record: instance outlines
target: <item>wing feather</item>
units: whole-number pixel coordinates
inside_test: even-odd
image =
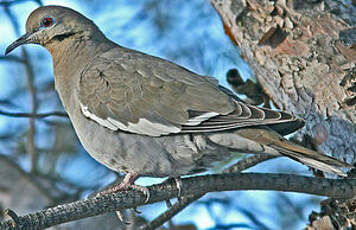
[[[158,136],[179,133],[200,133],[221,131],[249,126],[274,125],[286,123],[290,124],[301,123],[299,119],[287,113],[275,111],[250,105],[243,102],[229,90],[218,85],[217,81],[207,77],[201,76],[170,62],[135,51],[128,51],[119,47],[111,50],[95,58],[82,72],[78,88],[81,107],[83,115],[112,130],[121,130],[134,133],[152,136]]]

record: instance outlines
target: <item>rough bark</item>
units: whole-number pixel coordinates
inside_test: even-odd
[[[210,192],[226,191],[255,190],[265,190],[306,193],[343,199],[349,199],[356,195],[356,179],[332,179],[318,178],[286,174],[243,173],[229,173],[190,177],[181,179],[181,184],[182,188],[181,193],[183,197],[193,196]],[[177,197],[178,189],[175,182],[171,181],[157,185],[147,187],[150,192],[150,199],[146,204],[146,195],[141,192],[136,190],[132,190],[128,192],[119,192],[77,201],[57,206],[22,216],[18,216],[12,212],[8,212],[9,220],[0,223],[0,230],[23,229],[42,229],[76,220],[99,215],[120,210],[138,207],[138,206],[167,200]]]
[[[341,1],[289,1],[283,0],[273,1],[251,0],[210,0],[220,15],[226,32],[234,43],[240,47],[242,57],[249,63],[264,91],[278,108],[297,114],[308,121],[304,132],[315,137],[325,136],[319,146],[321,151],[352,162],[356,151],[356,130],[355,126],[356,118],[356,65],[356,28],[351,27],[356,24],[356,7],[350,4],[347,8]]]
[[[312,141],[319,151],[330,154],[340,159],[346,160],[350,163],[354,162],[356,151],[356,29],[356,1],[326,0],[311,1],[293,0],[277,0],[273,1],[253,0],[210,0],[221,17],[225,31],[230,38],[241,50],[241,55],[250,65],[265,94],[270,98],[276,107],[297,114],[306,120],[306,128],[297,134],[297,138],[301,139],[307,135],[313,137]]]

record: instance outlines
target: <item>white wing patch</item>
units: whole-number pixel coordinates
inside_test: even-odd
[[[116,130],[119,128],[117,127],[109,121],[107,119],[103,119],[98,117],[94,114],[89,111],[87,106],[80,104],[81,106],[81,110],[86,117],[91,119],[97,122],[101,125],[112,130]]]
[[[146,134],[152,136],[157,136],[164,135],[172,133],[178,133],[182,130],[181,129],[173,125],[169,126],[158,123],[154,123],[146,119],[142,118],[140,118],[138,123],[133,123],[129,122],[128,129],[140,134]]]
[[[158,123],[154,123],[144,118],[140,118],[137,123],[128,122],[128,126],[124,124],[119,121],[109,117],[105,119],[99,117],[89,111],[87,106],[80,104],[81,110],[85,116],[97,122],[101,125],[105,127],[115,131],[119,129],[133,133],[141,134],[146,135],[153,136],[157,136],[166,135],[172,133],[178,133],[182,130],[180,128],[172,125],[166,125]]]
[[[205,113],[195,117],[189,119],[184,125],[191,126],[195,126],[201,123],[202,122],[207,120],[218,115],[219,115],[219,113],[213,112],[209,112]]]

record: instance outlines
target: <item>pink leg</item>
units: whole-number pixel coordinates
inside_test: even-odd
[[[131,172],[127,174],[126,174],[124,178],[121,183],[116,185],[105,191],[103,191],[104,194],[113,193],[117,192],[122,191],[128,190],[134,183],[138,178],[139,175],[135,173]]]
[[[146,203],[148,202],[150,198],[150,194],[148,189],[147,188],[143,186],[135,185],[134,182],[138,179],[139,175],[138,174],[134,172],[131,172],[127,174],[126,175],[120,184],[114,186],[106,190],[101,192],[97,195],[102,195],[112,193],[129,190],[130,188],[143,192],[146,196]]]

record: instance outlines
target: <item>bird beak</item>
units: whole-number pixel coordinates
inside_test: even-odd
[[[6,55],[19,46],[23,45],[24,44],[34,43],[33,42],[33,38],[32,40],[33,36],[32,37],[33,33],[26,33],[23,35],[11,44],[6,48],[5,55]]]

